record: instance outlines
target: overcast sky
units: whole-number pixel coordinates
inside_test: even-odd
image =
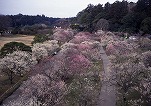
[[[107,0],[4,0],[0,0],[0,14],[11,15],[9,14],[15,15],[21,13],[21,14],[30,15],[41,15],[43,14],[49,17],[57,17],[62,18],[69,17],[73,17],[77,15],[77,13],[86,8],[89,3],[90,5],[90,3],[95,5],[99,3],[101,4],[105,4],[107,1]],[[108,0],[108,1],[108,2],[112,3],[117,0]],[[130,1],[136,2],[138,0],[127,0]]]

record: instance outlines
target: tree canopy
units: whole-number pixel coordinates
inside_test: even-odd
[[[145,32],[143,33],[146,33],[151,34],[151,32],[145,30],[149,30],[147,27],[151,26],[149,22],[146,26],[146,22],[151,16],[151,1],[149,0],[138,0],[136,3],[130,2],[124,0],[122,1],[115,1],[115,2],[111,4],[108,1],[104,6],[100,4],[96,5],[89,4],[85,9],[78,13],[76,19],[73,20],[76,21],[79,25],[83,25],[85,28],[84,30],[90,31],[90,32],[94,31],[98,21],[101,19],[105,19],[108,20],[109,24],[109,29],[107,30],[114,31],[122,31],[130,33],[138,33],[140,30]],[[148,29],[145,29],[146,28]]]

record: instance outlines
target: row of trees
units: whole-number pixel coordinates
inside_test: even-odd
[[[109,30],[112,31],[123,31],[131,33],[136,33],[140,31],[140,30],[144,32],[145,33],[150,33],[151,20],[150,16],[151,4],[150,0],[138,0],[138,2],[136,3],[130,2],[130,3],[124,0],[122,1],[117,1],[112,4],[111,5],[108,1],[104,6],[100,4],[93,6],[95,5],[89,4],[85,9],[78,13],[76,18],[73,19],[73,22],[76,22],[85,27],[85,30],[89,31],[93,31],[97,29],[96,28],[97,23],[100,19],[104,19],[108,20],[109,24]]]
[[[32,55],[29,56],[29,58],[36,58],[31,60],[37,61],[36,60],[40,63],[33,67],[31,71],[31,75],[28,80],[24,82],[18,90],[20,91],[19,97],[10,101],[4,105],[19,106],[23,106],[21,105],[29,106],[33,105],[38,106],[42,105],[45,106],[53,105],[51,106],[69,106],[73,105],[90,106],[96,106],[99,98],[100,88],[100,71],[102,70],[99,49],[101,45],[100,42],[94,40],[96,35],[85,32],[76,33],[72,30],[56,29],[52,37],[53,40],[42,42],[44,43],[37,43],[33,45],[32,50]],[[4,69],[2,66],[6,66],[0,60],[1,68]],[[8,60],[8,66],[12,65],[9,60]],[[17,74],[16,71],[13,71],[14,74]],[[15,66],[11,68],[16,69]],[[56,51],[55,55],[52,54]],[[58,53],[58,49],[60,50]]]
[[[102,32],[101,41],[105,46],[106,44],[106,52],[111,62],[110,68],[112,71],[112,73],[109,79],[106,80],[111,82],[109,83],[112,84],[116,86],[117,106],[150,106],[151,102],[150,99],[151,89],[151,79],[150,81],[151,75],[151,68],[150,70],[151,65],[150,62],[151,64],[150,58],[151,60],[151,54],[150,50],[151,50],[150,46],[151,40],[144,38],[143,37],[137,40],[132,40],[126,39],[124,40],[119,37],[115,37],[115,34],[109,34],[109,32]]]

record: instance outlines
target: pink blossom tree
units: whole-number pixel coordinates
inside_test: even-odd
[[[125,41],[115,41],[107,45],[106,50],[106,52],[108,55],[115,54],[113,55],[118,54],[122,55],[125,54],[129,54],[129,53],[134,51],[134,49],[133,45],[129,44]]]
[[[53,35],[53,39],[59,41],[61,44],[67,42],[73,38],[74,34],[75,33],[71,30],[58,30],[60,31],[56,31]]]
[[[91,34],[88,32],[79,32],[81,33],[77,33],[71,41],[70,39],[70,43],[73,43],[78,44],[82,42],[91,40],[92,34]]]

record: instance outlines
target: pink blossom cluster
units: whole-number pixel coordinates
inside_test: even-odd
[[[75,33],[71,30],[65,30],[61,29],[59,30],[58,30],[52,35],[54,40],[56,40],[62,43],[63,43],[67,42],[73,38],[74,34]]]
[[[91,39],[93,35],[87,32],[83,32],[79,33],[72,39],[74,35],[71,30],[64,30],[58,29],[60,30],[55,31],[54,36],[53,34],[55,40],[51,41],[47,41],[41,44],[35,44],[32,49],[32,56],[38,60],[42,58],[41,62],[34,67],[32,69],[31,75],[28,80],[24,82],[22,86],[19,89],[21,93],[20,92],[20,97],[13,101],[10,101],[10,104],[13,104],[17,106],[22,106],[22,104],[26,104],[30,106],[30,104],[35,106],[40,105],[48,106],[49,105],[54,106],[56,105],[61,106],[65,106],[69,105],[69,101],[65,98],[70,97],[70,92],[71,94],[74,88],[76,92],[80,91],[80,94],[75,95],[78,96],[82,96],[79,98],[75,98],[79,101],[73,101],[79,103],[76,105],[79,105],[86,101],[89,103],[93,102],[93,104],[92,105],[96,103],[96,98],[97,98],[99,94],[98,92],[99,86],[97,85],[99,80],[99,73],[100,69],[96,68],[94,64],[94,59],[96,63],[96,61],[100,61],[100,55],[99,50],[101,46],[100,42]],[[58,48],[62,49],[58,53],[52,57],[48,57],[50,52],[55,50]],[[58,45],[58,41],[60,41],[64,43],[61,47]],[[76,89],[80,84],[80,88]],[[78,39],[76,40],[73,39]],[[67,41],[70,40],[69,42]],[[74,83],[79,83],[77,84]]]
[[[77,44],[82,43],[82,42],[91,40],[92,34],[91,34],[88,32],[80,32],[76,34],[72,40],[70,40],[70,43],[74,43]]]
[[[79,44],[69,43],[65,43],[65,44],[61,46],[61,50],[62,48],[61,52],[64,51],[66,51],[66,49],[73,49],[73,48],[78,50],[83,55],[88,59],[92,61],[93,60],[99,60],[100,58],[100,50],[99,52],[101,45],[101,43],[97,41],[91,40],[90,41],[86,41],[82,42]]]
[[[108,45],[108,43],[110,43],[114,41],[115,39],[115,35],[111,32],[107,32],[100,30],[99,29],[96,33],[96,35],[98,35],[101,43],[103,47],[104,46]]]
[[[74,55],[67,57],[64,62],[65,62],[67,70],[65,70],[69,72],[67,73],[70,75],[74,74],[72,75],[78,75],[86,73],[86,72],[89,68],[91,66],[91,62],[84,56],[80,54],[74,54]]]
[[[106,49],[106,53],[109,55],[113,54],[112,55],[118,54],[121,55],[128,54],[134,50],[133,47],[133,45],[129,44],[125,41],[115,41],[107,45]]]

